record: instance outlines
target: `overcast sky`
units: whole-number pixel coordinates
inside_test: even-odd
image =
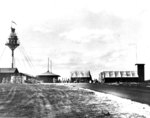
[[[18,67],[19,71],[36,75],[47,71],[47,62],[49,56],[53,63],[53,73],[59,74],[63,77],[69,77],[72,70],[90,70],[94,78],[98,78],[98,74],[102,71],[109,70],[136,70],[135,63],[146,63],[146,78],[150,80],[150,42],[150,5],[149,0],[2,0],[0,2],[0,63],[0,67],[11,67],[11,51],[5,45],[10,33],[11,20],[16,21],[16,32],[19,38],[21,44],[15,51],[15,66]],[[27,62],[27,57],[29,61]]]

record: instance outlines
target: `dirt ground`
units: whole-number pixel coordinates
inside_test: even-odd
[[[121,111],[121,107],[118,103],[117,101],[113,101],[107,97],[103,96],[97,97],[98,96],[94,92],[81,89],[64,85],[57,85],[53,84],[49,85],[33,85],[13,84],[1,84],[0,87],[0,118],[146,118],[146,116],[138,114],[139,113],[130,113]]]

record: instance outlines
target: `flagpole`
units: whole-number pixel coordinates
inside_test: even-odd
[[[11,28],[15,28],[16,24],[17,26],[16,22],[12,21],[11,22]],[[14,26],[13,27],[13,25],[14,25]]]

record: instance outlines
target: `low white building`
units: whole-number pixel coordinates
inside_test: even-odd
[[[71,72],[71,82],[80,83],[88,83],[92,81],[92,77],[90,71],[75,71]]]
[[[103,83],[106,83],[109,82],[107,83],[112,82],[132,82],[136,81],[134,82],[138,81],[138,75],[136,71],[104,71],[100,73],[99,76],[99,81]]]

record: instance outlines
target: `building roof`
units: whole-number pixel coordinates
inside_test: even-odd
[[[53,76],[57,77],[60,77],[60,75],[55,74],[51,72],[47,71],[48,72],[43,73],[37,76],[48,76],[55,77]]]
[[[73,78],[80,77],[84,78],[91,77],[90,71],[75,71],[71,72],[71,77]]]
[[[34,76],[29,74],[20,72],[19,74],[25,76],[29,77],[34,78]]]
[[[101,76],[102,78],[106,77],[110,78],[117,77],[138,77],[137,71],[103,71],[102,73],[101,71]]]
[[[18,69],[16,68],[0,68],[0,73],[17,73],[15,72],[19,73]]]
[[[138,63],[136,64],[134,65],[144,65],[146,64]]]

